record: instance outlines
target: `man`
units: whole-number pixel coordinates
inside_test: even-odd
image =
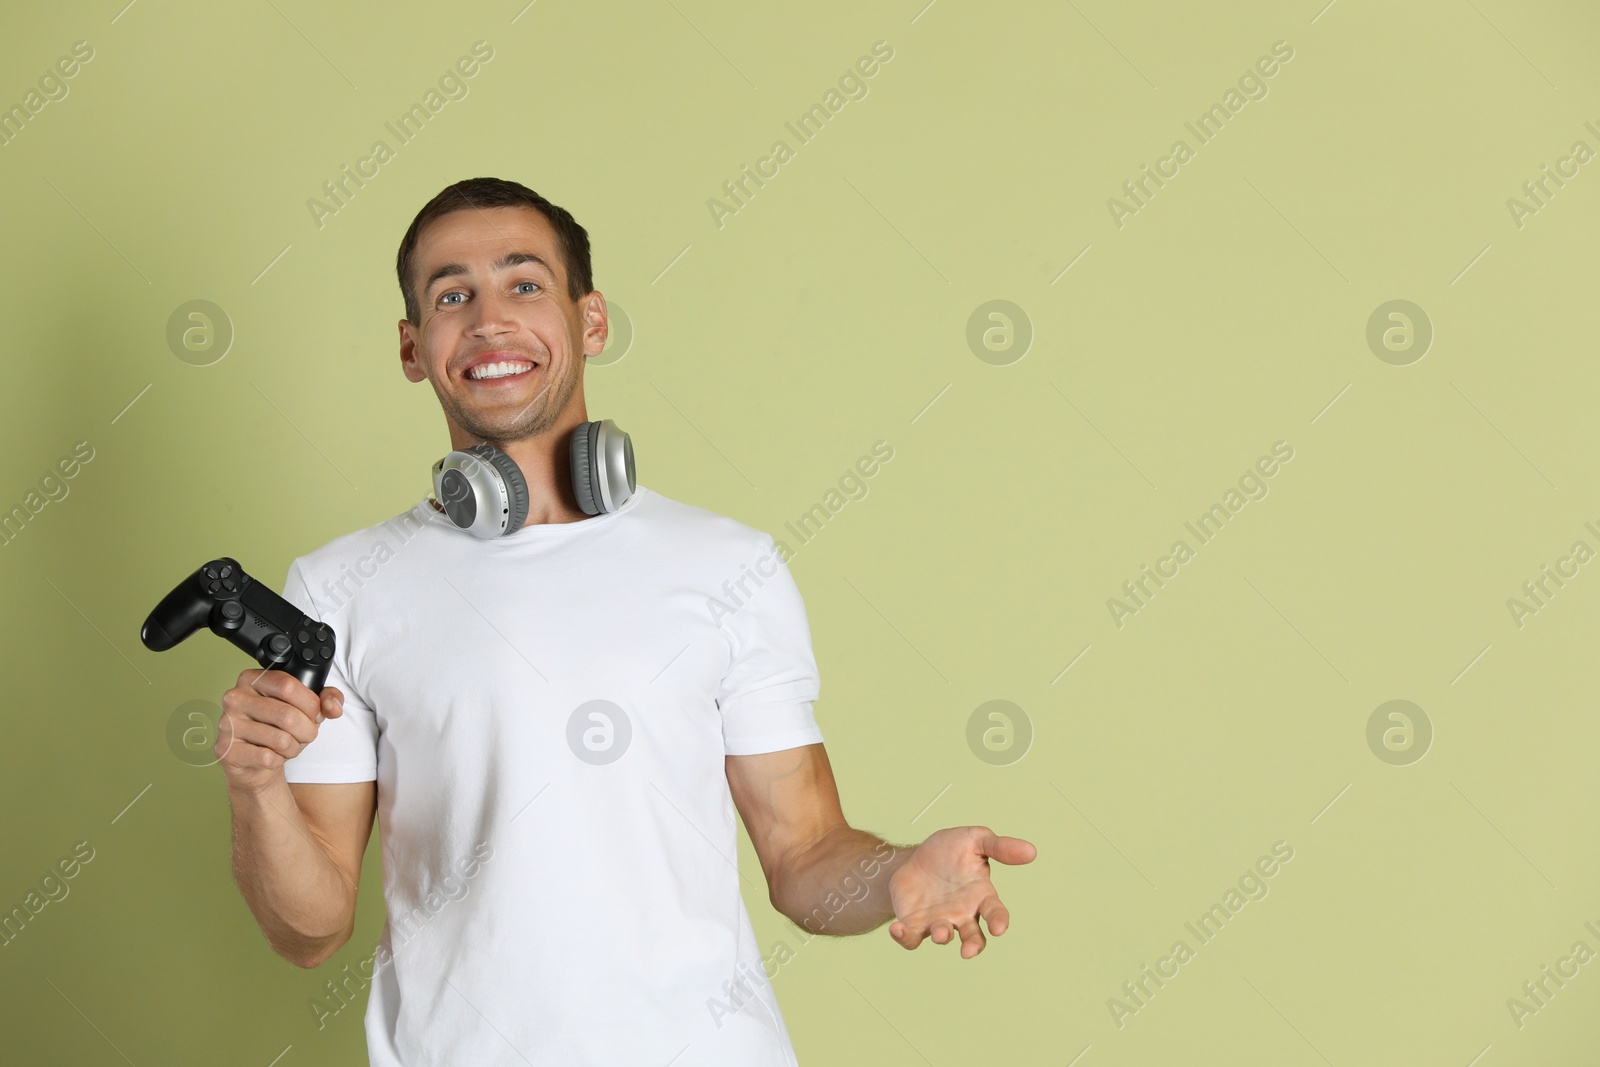
[[[588,517],[577,507],[567,458],[570,432],[587,419],[582,367],[607,341],[607,303],[592,285],[588,234],[568,213],[517,183],[479,177],[447,188],[420,211],[401,244],[396,270],[408,313],[398,324],[405,377],[434,387],[455,450],[489,442],[513,459],[529,483],[528,519],[514,533],[484,541],[454,526],[429,497],[387,522],[338,538],[290,565],[284,596],[337,631],[337,654],[321,698],[285,672],[247,670],[224,696],[217,746],[233,811],[235,879],[274,951],[305,968],[323,963],[352,936],[362,856],[378,811],[387,919],[376,954],[353,971],[370,984],[366,1023],[370,1061],[379,1067],[514,1064],[785,1065],[796,1061],[739,889],[735,806],[756,849],[774,908],[814,933],[857,934],[884,924],[904,948],[959,939],[968,959],[1010,921],[990,882],[988,861],[1030,863],[1035,847],[976,826],[939,830],[918,846],[897,847],[847,825],[812,708],[819,686],[803,602],[769,535],[641,487],[617,510]],[[724,584],[765,559],[751,596],[732,612],[717,609]]]

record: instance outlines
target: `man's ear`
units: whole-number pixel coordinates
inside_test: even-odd
[[[596,290],[587,294],[582,305],[583,331],[583,355],[588,356],[598,355],[603,351],[608,337],[609,327],[608,312],[603,294]]]
[[[427,380],[427,375],[421,364],[420,356],[417,351],[415,338],[411,331],[412,327],[408,320],[402,318],[398,323],[400,339],[400,358],[404,374],[410,382],[417,383]]]

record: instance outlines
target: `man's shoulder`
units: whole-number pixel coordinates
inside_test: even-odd
[[[316,571],[337,570],[341,565],[353,567],[366,560],[384,562],[401,552],[414,541],[437,529],[437,525],[427,513],[431,506],[424,500],[401,512],[372,525],[335,537],[318,547],[302,554],[295,560],[303,569]]]
[[[642,522],[683,543],[701,546],[719,553],[730,551],[762,551],[773,541],[769,534],[731,517],[663,495],[659,492],[639,486],[636,512]]]

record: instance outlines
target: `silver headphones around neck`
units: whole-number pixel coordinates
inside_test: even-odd
[[[490,444],[480,444],[451,452],[432,466],[434,496],[454,525],[483,540],[504,536],[520,529],[528,515],[529,495],[526,480],[514,460]],[[630,436],[609,419],[581,423],[570,436],[570,460],[573,488],[580,509],[587,515],[615,512],[629,500],[637,487],[635,465]]]

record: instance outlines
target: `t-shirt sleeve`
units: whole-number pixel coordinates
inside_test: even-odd
[[[328,624],[336,632],[335,653],[325,684],[335,687],[344,695],[342,716],[326,719],[318,725],[318,736],[298,754],[284,763],[285,778],[291,783],[350,783],[376,780],[378,729],[374,712],[349,681],[351,637],[346,631],[349,612],[323,619],[320,606],[314,600],[302,560],[298,558],[290,565],[282,596],[305,614]]]
[[[824,740],[813,714],[813,703],[818,697],[820,681],[813,653],[809,625],[801,595],[785,563],[781,559],[769,535],[764,537],[765,550],[752,569],[760,576],[761,586],[750,585],[751,594],[718,621],[732,634],[733,656],[716,697],[721,714],[726,755],[750,755],[819,743]],[[760,572],[776,568],[770,577]]]

